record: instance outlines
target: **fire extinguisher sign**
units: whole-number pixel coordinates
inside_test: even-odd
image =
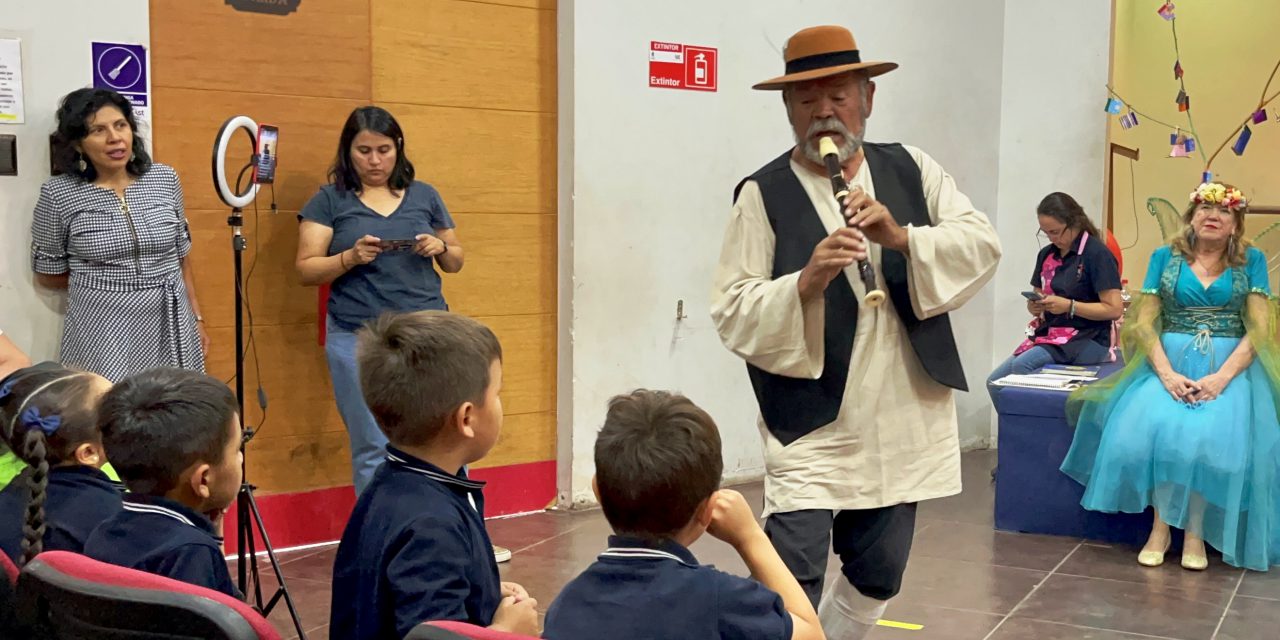
[[[717,49],[713,48],[655,41],[651,41],[649,64],[649,87],[715,92],[717,88],[718,71],[717,66]]]

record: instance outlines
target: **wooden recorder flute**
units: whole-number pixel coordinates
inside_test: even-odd
[[[849,189],[844,177],[836,146],[830,137],[822,137],[819,142],[819,150],[828,172],[835,197],[839,204],[841,216],[843,217],[849,193]],[[858,271],[866,292],[863,299],[863,303],[872,308],[877,307],[883,303],[886,297],[884,292],[877,286],[874,268],[867,259],[858,260]]]

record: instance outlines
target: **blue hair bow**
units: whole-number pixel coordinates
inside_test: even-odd
[[[28,429],[37,429],[43,432],[47,436],[51,436],[61,427],[61,420],[59,415],[54,415],[42,416],[36,407],[30,407],[21,414],[20,419],[23,425]]]
[[[10,380],[1,386],[0,387],[0,401],[2,401],[10,396],[16,381],[14,380]]]

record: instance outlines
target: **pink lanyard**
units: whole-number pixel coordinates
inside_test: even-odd
[[[1041,288],[1045,295],[1056,295],[1052,288],[1052,281],[1056,274],[1057,269],[1062,265],[1062,259],[1058,256],[1056,251],[1051,251],[1042,264],[1041,275]],[[1077,254],[1083,256],[1084,247],[1089,237],[1088,231],[1082,231],[1077,248]]]

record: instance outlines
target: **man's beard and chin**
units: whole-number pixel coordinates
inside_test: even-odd
[[[839,138],[832,137],[837,146],[837,155],[840,163],[842,164],[857,153],[861,148],[864,138],[863,134],[853,134],[839,119],[832,117],[813,122],[808,129],[803,140],[797,138],[796,143],[800,145],[805,158],[818,165],[824,165],[824,160],[819,151],[819,142],[820,138],[817,134],[821,132],[834,132],[840,134]]]

